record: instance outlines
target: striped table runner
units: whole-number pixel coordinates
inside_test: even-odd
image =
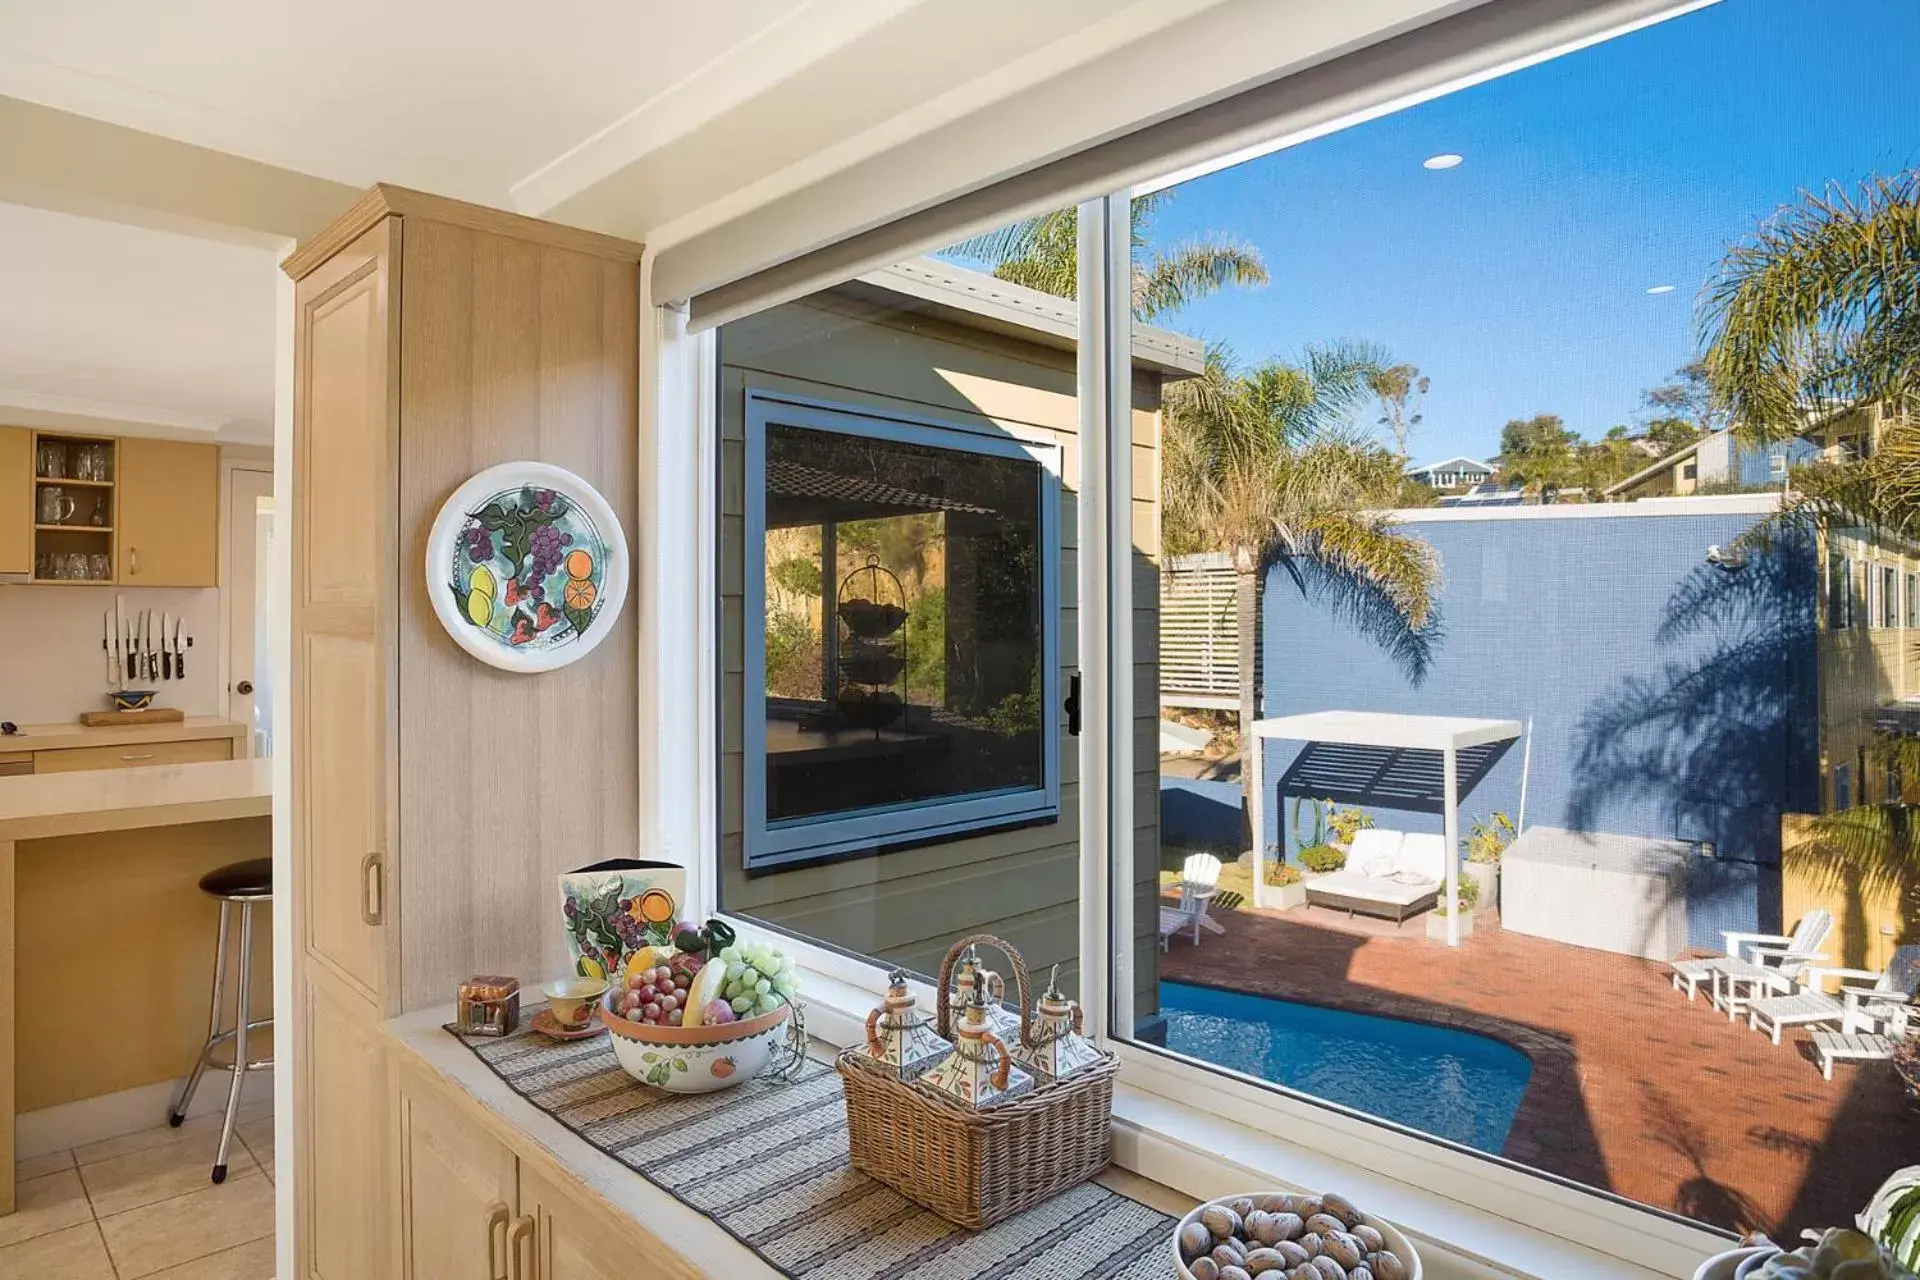
[[[594,1146],[716,1222],[785,1276],[811,1280],[1162,1280],[1170,1274],[1168,1242],[1177,1220],[1095,1184],[1085,1184],[977,1234],[960,1229],[851,1168],[841,1080],[830,1065],[809,1061],[794,1082],[759,1080],[707,1095],[674,1095],[643,1087],[622,1072],[605,1038],[561,1044],[524,1028],[506,1039],[456,1037],[517,1093]]]

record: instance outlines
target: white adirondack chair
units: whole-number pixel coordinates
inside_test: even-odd
[[[1202,926],[1216,934],[1224,933],[1224,928],[1207,916],[1207,905],[1216,894],[1222,865],[1218,857],[1205,853],[1195,853],[1184,861],[1179,888],[1178,906],[1164,906],[1160,908],[1159,928],[1161,949],[1166,951],[1170,938],[1184,929],[1191,928],[1193,944],[1198,945]]]
[[[1875,1034],[1898,1027],[1898,1034],[1884,1037],[1895,1042],[1904,1035],[1916,989],[1920,987],[1920,945],[1897,946],[1886,970],[1808,968],[1803,974],[1801,988],[1793,993],[1753,1001],[1747,1011],[1750,1028],[1769,1031],[1773,1043],[1780,1043],[1784,1027],[1839,1023],[1841,1037]],[[1836,994],[1829,994],[1822,986],[1830,978],[1840,982]]]
[[[1726,948],[1724,956],[1670,961],[1672,987],[1686,991],[1689,1001],[1693,1001],[1702,982],[1710,985],[1729,959],[1742,960],[1779,972],[1779,992],[1788,992],[1810,962],[1827,958],[1820,950],[1832,928],[1832,914],[1824,909],[1814,909],[1802,917],[1791,935],[1776,935],[1730,931],[1723,933]],[[1743,947],[1750,952],[1750,957],[1742,954]]]

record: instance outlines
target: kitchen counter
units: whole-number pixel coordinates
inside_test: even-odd
[[[0,777],[0,1100],[0,1215],[14,1210],[15,1114],[56,1113],[65,1105],[143,1090],[159,1098],[137,1102],[160,1111],[173,1081],[186,1073],[204,1035],[217,905],[196,887],[200,877],[218,865],[271,854],[271,760],[263,758]],[[103,939],[119,964],[142,977],[142,1000],[124,1002],[112,1019],[74,1017],[70,977]],[[271,1004],[271,913],[255,912],[255,1018]],[[178,733],[178,724],[150,728]]]
[[[269,815],[271,811],[271,761],[266,758],[0,778],[0,842]]]
[[[86,727],[77,722],[23,725],[15,735],[0,736],[0,753],[92,747],[105,747],[222,738],[243,739],[248,729],[240,722],[213,716],[190,716],[179,722],[114,726]]]

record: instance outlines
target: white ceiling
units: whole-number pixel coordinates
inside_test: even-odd
[[[279,0],[63,0],[58,4],[0,4],[0,93],[358,186],[385,181],[506,207],[513,187],[610,129],[661,141],[676,136],[920,0],[710,0],[688,5],[625,0],[330,0],[325,5]]]
[[[153,431],[225,440],[270,441],[273,415],[277,256],[271,251],[0,203],[0,423]]]

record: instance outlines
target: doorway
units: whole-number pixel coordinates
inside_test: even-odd
[[[225,674],[223,704],[226,717],[249,726],[244,741],[247,756],[271,755],[272,704],[265,638],[268,619],[265,596],[270,582],[273,473],[268,469],[235,466],[225,468],[225,566],[222,611],[225,622],[222,651]]]

